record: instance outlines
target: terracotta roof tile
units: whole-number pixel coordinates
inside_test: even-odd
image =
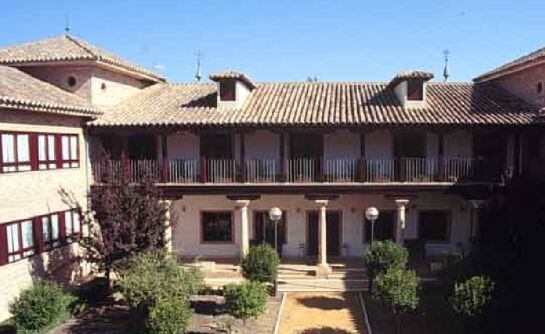
[[[209,75],[210,80],[215,81],[219,81],[225,79],[236,79],[242,81],[252,89],[256,87],[254,83],[248,76],[241,72],[229,70],[228,71],[216,72]]]
[[[473,124],[527,124],[532,122],[538,110],[496,86],[467,83],[428,83],[427,108],[404,109],[386,83],[258,83],[245,104],[240,109],[224,110],[216,109],[216,84],[158,84],[145,89],[131,99],[109,109],[98,119],[90,124],[94,126],[169,125],[182,126],[297,126],[351,126],[400,124],[415,125],[438,124],[450,125]]]
[[[433,79],[434,77],[433,73],[426,72],[422,71],[409,70],[409,71],[400,72],[389,82],[388,87],[393,87],[397,86],[400,82],[411,79],[420,79],[426,81]]]
[[[156,81],[165,81],[164,77],[147,69],[127,61],[101,49],[85,41],[70,35],[62,35],[64,36],[55,37],[33,42],[18,44],[0,49],[0,64],[11,65],[30,63],[49,62],[92,61],[100,62],[110,66],[117,67],[142,76],[149,80]]]
[[[545,47],[533,52],[529,54],[516,59],[492,70],[481,75],[475,78],[474,81],[478,82],[482,82],[486,81],[495,77],[501,76],[506,73],[526,66],[527,65],[531,65],[534,63],[545,60]]]
[[[75,115],[84,116],[94,116],[98,114],[99,110],[91,106],[83,99],[73,94],[66,92],[61,89],[50,84],[39,80],[17,69],[11,67],[0,65],[0,108],[16,109],[34,111]]]

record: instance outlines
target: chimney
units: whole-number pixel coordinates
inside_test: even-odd
[[[387,87],[388,89],[392,89],[403,107],[408,109],[413,108],[421,108],[426,106],[426,82],[435,77],[432,73],[420,71],[405,71],[397,74],[390,82]]]
[[[253,89],[257,88],[256,87],[252,80],[243,73],[235,71],[224,71],[210,74],[209,79],[217,83],[217,107],[220,109],[236,109],[241,108]]]

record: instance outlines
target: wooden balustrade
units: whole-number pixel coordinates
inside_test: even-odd
[[[297,158],[280,160],[270,159],[250,159],[240,163],[232,159],[205,159],[135,160],[126,159],[101,161],[92,163],[92,171],[96,182],[106,182],[109,177],[123,177],[133,182],[140,182],[147,173],[165,183],[183,184],[194,183],[233,183],[237,182],[256,183],[274,183],[278,182],[299,183],[324,182],[332,183],[361,182],[383,183],[392,182],[472,182],[482,180],[495,180],[494,171],[486,171],[481,163],[473,158],[445,157],[441,160],[433,158],[405,158],[341,159],[325,159]]]

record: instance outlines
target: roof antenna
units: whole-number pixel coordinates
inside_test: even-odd
[[[64,31],[65,29],[65,34],[68,35],[70,31],[70,20],[69,15],[66,15],[65,18],[65,26]]]
[[[201,68],[200,69],[201,65],[202,54],[200,50],[197,50],[195,54],[196,62],[196,66],[195,79],[197,83],[202,79]]]
[[[444,81],[444,82],[448,82],[449,76],[450,78],[449,67],[449,59],[450,51],[447,49],[446,48],[443,52],[445,64],[443,73]]]

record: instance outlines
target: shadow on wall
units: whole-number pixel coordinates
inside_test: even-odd
[[[30,259],[30,272],[34,280],[41,279],[53,281],[65,287],[67,287],[74,283],[79,281],[83,278],[80,263],[80,258],[74,254],[74,244],[55,249],[54,249],[46,253],[41,254]]]

